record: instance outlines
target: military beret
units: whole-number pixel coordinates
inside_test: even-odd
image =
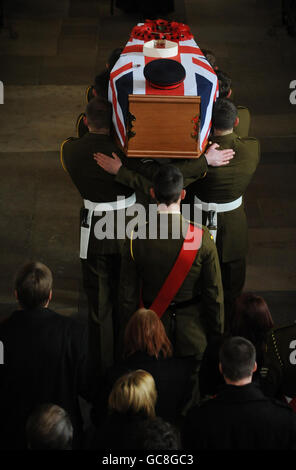
[[[165,58],[166,59],[156,59],[146,64],[143,71],[145,78],[153,87],[161,89],[169,89],[178,87],[184,80],[186,75],[185,69],[182,64],[174,60]]]

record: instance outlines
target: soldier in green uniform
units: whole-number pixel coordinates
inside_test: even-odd
[[[156,228],[155,235],[151,237],[152,221],[144,227],[139,227],[130,235],[130,239],[125,242],[122,258],[122,265],[120,281],[120,304],[122,331],[133,313],[142,305],[153,310],[161,317],[168,335],[174,347],[174,353],[178,356],[194,356],[197,361],[197,370],[208,340],[212,337],[222,334],[224,321],[223,292],[219,262],[216,247],[206,227],[198,226],[200,233],[199,247],[187,271],[183,272],[185,262],[180,260],[177,269],[175,264],[183,248],[185,233],[191,223],[183,218],[180,211],[180,204],[185,194],[182,173],[173,165],[166,164],[161,166],[154,179],[151,195],[155,198],[157,205]],[[181,277],[181,284],[175,294],[175,277],[169,278],[176,269]],[[146,238],[139,238],[135,232],[141,233],[141,229],[146,231]],[[159,296],[160,289],[166,290]],[[166,300],[163,307],[162,299]]]
[[[237,120],[235,123],[235,132],[238,136],[243,137],[247,137],[249,134],[250,122],[251,118],[249,109],[245,106],[237,105]],[[219,98],[227,98],[233,100],[232,80],[228,74],[224,72],[219,69],[216,72],[218,78],[219,86]]]
[[[93,152],[102,151],[111,156],[114,151],[124,160],[125,156],[116,146],[110,136],[110,128],[111,106],[107,101],[94,98],[88,104],[86,108],[86,120],[89,132],[80,138],[69,138],[61,145],[61,161],[64,168],[69,174],[84,202],[81,212],[81,224],[80,255],[82,266],[84,288],[88,296],[89,316],[89,333],[90,355],[94,368],[99,372],[103,373],[105,369],[113,364],[114,354],[113,344],[114,338],[114,327],[116,334],[117,316],[117,296],[121,248],[124,241],[125,227],[117,227],[117,213],[124,215],[126,210],[136,202],[136,197],[134,191],[128,187],[116,182],[114,176],[109,174],[97,165],[93,157]],[[113,238],[98,235],[95,231],[107,213],[114,222],[114,231]],[[122,197],[118,202],[118,196]]]
[[[284,400],[296,411],[296,321],[293,324],[277,327],[271,330],[268,336],[266,346],[262,367],[260,371],[261,377],[261,386],[265,394],[269,396]]]
[[[248,244],[247,229],[247,221],[243,203],[243,196],[256,170],[260,156],[259,141],[250,137],[241,138],[233,131],[237,118],[237,108],[229,99],[220,99],[214,104],[212,117],[213,129],[210,141],[217,143],[222,148],[231,148],[235,151],[235,155],[228,165],[219,168],[209,167],[206,176],[189,186],[189,200],[198,204],[203,210],[203,222],[212,227],[212,233],[215,239],[219,256],[224,290],[225,306],[225,328],[228,328],[235,298],[241,293],[245,282],[246,258]]]
[[[106,64],[106,68],[102,72],[95,76],[93,84],[87,87],[85,95],[87,104],[93,97],[100,97],[108,100],[108,92],[110,73],[112,69],[117,61],[123,49],[122,47],[113,50],[109,56]],[[88,132],[88,128],[85,119],[85,112],[80,113],[76,121],[76,126],[77,136],[81,137]]]

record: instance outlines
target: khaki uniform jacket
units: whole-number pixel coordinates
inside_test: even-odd
[[[223,332],[224,318],[223,293],[220,269],[216,247],[207,229],[203,226],[204,232],[201,246],[191,268],[180,289],[173,300],[178,304],[185,301],[189,301],[188,305],[180,307],[171,307],[163,314],[162,319],[168,335],[173,343],[175,354],[180,356],[195,355],[200,360],[207,344],[207,338],[213,335],[219,335]],[[182,223],[187,228],[189,223],[179,214],[169,214],[167,219],[168,239],[160,239],[158,231],[156,239],[143,239],[135,238],[135,234],[131,234],[131,240],[127,240],[124,247],[122,261],[120,298],[122,325],[123,329],[131,316],[139,307],[141,289],[144,306],[148,309],[156,297],[172,268],[181,249],[184,239],[182,235]],[[174,223],[180,226],[181,236],[177,238],[172,239],[172,228]],[[172,313],[176,313],[174,329],[172,318]],[[156,217],[160,226],[160,214]]]
[[[95,202],[111,202],[116,201],[119,196],[126,198],[132,195],[134,191],[128,187],[116,182],[114,176],[104,171],[96,162],[93,157],[93,152],[102,152],[112,157],[112,152],[116,152],[119,157],[123,160],[127,157],[119,150],[108,135],[89,133],[80,138],[71,138],[65,141],[61,147],[61,159],[63,167],[69,174],[74,184],[78,190],[82,198]],[[120,239],[108,239],[98,240],[95,236],[94,231],[94,227],[101,217],[93,216],[88,252],[90,254],[115,254],[120,252],[124,241],[124,236]],[[114,219],[114,227],[115,235],[117,232],[117,216],[119,212],[122,217],[124,210],[112,212]]]
[[[204,202],[227,203],[235,200],[244,194],[256,170],[260,157],[260,149],[258,140],[250,137],[242,138],[238,136],[234,132],[224,136],[212,136],[211,141],[218,143],[221,149],[233,148],[235,152],[234,157],[228,165],[219,167],[209,167],[205,178],[197,181],[190,186],[190,191]],[[228,262],[245,257],[248,249],[248,244],[247,221],[244,207],[244,203],[240,207],[232,211],[218,214],[218,225],[217,238],[216,242],[219,255],[222,262]]]

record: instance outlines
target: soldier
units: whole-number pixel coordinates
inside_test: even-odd
[[[208,339],[223,332],[224,313],[223,308],[223,293],[219,263],[216,247],[206,227],[195,225],[183,218],[180,212],[180,204],[185,195],[182,173],[173,165],[166,164],[161,166],[154,179],[151,195],[157,202],[157,211],[155,235],[149,238],[152,223],[144,227],[138,227],[140,233],[142,229],[148,229],[147,238],[138,238],[133,230],[124,247],[120,283],[120,299],[122,331],[132,314],[141,305],[156,312],[163,322],[168,336],[173,345],[176,356],[194,356],[197,362],[197,371]],[[189,239],[193,232],[192,246]],[[194,399],[198,401],[198,389],[197,394]]]
[[[88,297],[89,317],[89,333],[90,353],[94,367],[98,371],[102,372],[113,363],[113,326],[116,332],[117,291],[120,261],[120,254],[125,234],[125,227],[117,227],[118,213],[125,215],[126,208],[132,206],[136,200],[135,193],[129,188],[116,182],[113,176],[109,174],[97,165],[93,158],[93,152],[102,151],[111,156],[114,151],[124,160],[124,155],[115,145],[109,136],[110,128],[111,104],[99,98],[93,98],[86,107],[86,121],[89,132],[80,138],[69,138],[61,145],[61,159],[63,167],[69,174],[84,201],[84,206],[81,212],[81,228],[80,251],[84,287]],[[104,233],[95,234],[96,225],[102,219],[103,214],[109,215],[114,223],[114,233],[104,238]],[[120,229],[121,235],[117,234]]]
[[[95,76],[93,85],[89,86],[86,90],[86,98],[87,104],[93,97],[100,97],[108,100],[108,92],[110,73],[112,69],[117,61],[123,49],[124,48],[115,48],[112,52],[108,58],[105,69],[99,74]],[[85,122],[85,112],[80,113],[76,121],[76,126],[77,136],[81,137],[88,132],[88,128]]]
[[[243,196],[253,176],[259,162],[259,143],[257,139],[248,137],[242,138],[237,136],[233,129],[237,120],[237,108],[229,99],[218,99],[214,106],[212,119],[213,129],[211,140],[216,143],[222,148],[231,148],[235,150],[235,155],[228,165],[219,168],[209,167],[206,176],[192,184],[188,189],[190,193],[189,199],[201,205],[204,213],[203,221],[213,228],[212,233],[216,242],[220,262],[224,291],[226,329],[230,320],[235,298],[241,294],[245,280],[247,246],[247,221],[243,203]]]
[[[251,118],[249,109],[246,107],[238,105],[237,108],[237,120],[235,123],[235,131],[238,136],[243,137],[247,137],[249,134],[250,122]],[[232,83],[230,76],[221,70],[217,70],[216,73],[218,77],[219,85],[219,98],[227,98],[233,100],[233,91],[231,87]]]
[[[284,400],[296,411],[296,337],[296,321],[293,324],[274,328],[269,334],[267,341],[263,363],[260,373],[262,377],[261,383],[264,393],[269,396]]]

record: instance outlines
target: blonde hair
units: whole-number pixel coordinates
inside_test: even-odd
[[[114,385],[109,396],[108,404],[111,411],[115,411],[121,413],[141,413],[150,418],[155,418],[155,406],[157,398],[157,392],[154,379],[151,374],[146,371],[139,369],[140,370],[133,371],[124,375],[117,380]]]

